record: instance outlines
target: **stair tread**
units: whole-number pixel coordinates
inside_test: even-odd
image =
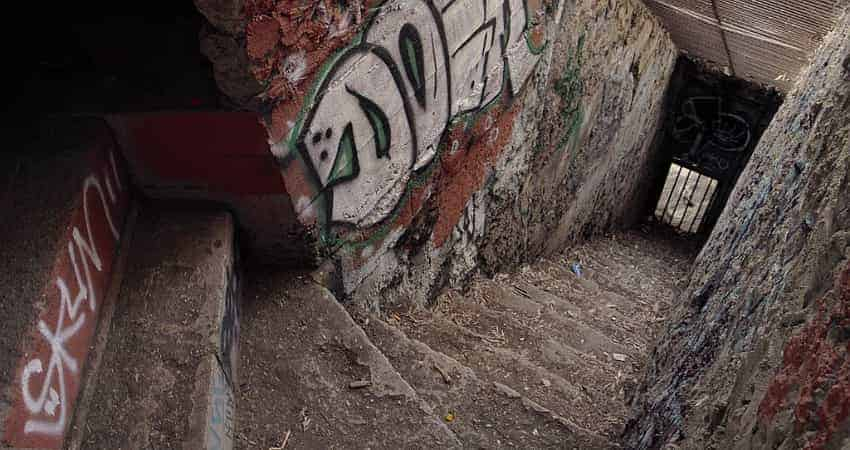
[[[676,282],[685,272],[691,254],[687,250],[681,251],[664,236],[660,241],[661,250],[654,247],[656,238],[640,232],[625,233],[589,242],[571,251],[570,257],[542,261],[513,274],[501,274],[492,279],[476,278],[464,292],[449,290],[441,295],[430,310],[389,311],[384,325],[369,324],[367,328],[392,361],[422,394],[439,408],[458,404],[443,397],[454,388],[446,386],[437,370],[423,365],[439,365],[435,351],[448,361],[476,387],[499,383],[528,400],[563,417],[577,429],[616,441],[627,413],[626,402],[637,383],[654,330],[663,318],[663,311],[678,288]],[[570,259],[583,260],[583,270],[578,275],[569,268]],[[481,393],[470,387],[463,386],[471,400]],[[380,332],[374,328],[388,328]]]
[[[239,426],[237,448],[278,447],[286,434],[290,433],[289,444],[296,448],[385,448],[395,446],[405,448],[460,447],[460,442],[402,377],[330,293],[305,277],[254,273],[246,282],[246,297],[242,341],[243,349],[240,368],[242,380],[238,396]],[[358,382],[371,383],[363,388],[352,388]]]
[[[418,340],[409,338],[401,330],[373,316],[360,322],[370,337],[423,398],[434,406],[435,412],[445,418],[448,414],[452,414],[449,426],[464,443],[465,447],[484,448],[496,445],[525,448],[561,447],[592,448],[613,448],[609,440],[563,421],[558,420],[538,405],[530,406],[526,398],[510,398],[492,383],[479,378],[473,370],[441,352],[435,350]]]
[[[611,401],[607,394],[594,392],[573,383],[528,358],[523,350],[515,351],[511,348],[501,347],[495,338],[474,332],[439,314],[422,313],[412,321],[404,320],[398,324],[405,334],[424,343],[432,348],[436,348],[474,370],[478,377],[489,382],[499,382],[513,387],[527,397],[558,414],[572,420],[579,426],[599,435],[609,435],[616,432],[605,426],[613,422],[607,418],[624,416],[625,409],[621,402]],[[552,385],[546,386],[543,380],[547,380]]]
[[[224,305],[239,301],[234,297],[233,222],[228,212],[165,212],[148,209],[140,213],[121,289],[86,416],[81,441],[81,448],[170,448],[199,445],[209,438],[213,382],[227,365],[228,377],[232,377],[230,362],[235,344],[228,339],[228,349],[222,348]],[[229,320],[238,321],[235,312]],[[220,434],[215,441],[228,438]]]

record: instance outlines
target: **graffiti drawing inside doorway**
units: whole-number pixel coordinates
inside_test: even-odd
[[[673,227],[681,232],[708,234],[722,211],[734,185],[746,166],[754,149],[782,100],[777,93],[743,81],[712,72],[685,58],[680,58],[671,85],[672,109],[667,121],[662,150],[666,155],[666,164],[663,168],[663,178],[658,180],[657,197],[653,212],[656,219]]]

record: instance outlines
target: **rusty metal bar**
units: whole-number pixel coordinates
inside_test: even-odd
[[[712,188],[712,184],[713,180],[710,179],[709,183],[706,187],[699,205],[697,212],[691,222],[688,228],[688,232],[694,232],[693,228],[696,223],[698,218],[702,221],[705,215],[705,211],[703,210],[708,195]]]
[[[663,222],[664,218],[664,215],[667,211],[674,192],[675,192],[676,187],[680,178],[681,172],[683,168],[680,164],[679,169],[676,176],[676,179],[671,189],[670,193],[663,209],[662,210],[662,214],[660,218]],[[668,181],[669,179],[669,173],[672,172],[672,165],[671,169],[668,173]]]
[[[693,198],[695,194],[699,187],[699,183],[703,176],[701,173],[697,172],[698,176],[694,188],[691,190],[690,195],[685,205],[682,216],[678,225],[675,226],[680,229],[685,220],[689,208],[692,203]]]
[[[690,177],[693,172],[692,170],[688,169],[681,191],[678,196],[677,201],[671,213],[671,218],[670,225],[674,227],[675,216],[682,199],[685,195],[685,189],[687,188],[687,184]]]

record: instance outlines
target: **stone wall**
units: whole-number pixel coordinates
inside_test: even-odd
[[[827,39],[767,130],[732,194],[729,203],[695,265],[688,287],[679,298],[679,306],[653,353],[647,376],[635,401],[634,419],[627,428],[628,448],[661,448],[670,444],[683,448],[749,448],[808,449],[847,448],[850,443],[850,271],[850,14],[846,14],[837,28]]]
[[[240,8],[200,0],[196,3],[213,24],[203,38],[222,52],[208,51],[225,93],[234,92],[233,103],[261,110],[286,187],[300,219],[316,237],[325,260],[326,280],[341,298],[350,298],[376,309],[391,303],[424,304],[446,283],[462,284],[475,270],[511,269],[544,253],[556,251],[581,236],[631,224],[642,215],[649,186],[644,181],[656,165],[653,142],[662,116],[663,100],[677,51],[655,18],[638,1],[510,0],[502,2],[463,0],[390,0],[384,3],[319,1],[300,6],[288,1],[246,0]],[[236,58],[247,58],[251,77],[262,90],[251,97],[252,84],[237,82],[243,75],[226,68]]]

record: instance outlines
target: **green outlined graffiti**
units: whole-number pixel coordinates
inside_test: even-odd
[[[569,53],[563,74],[555,83],[554,90],[561,100],[561,105],[559,114],[562,125],[566,131],[559,141],[556,148],[560,150],[564,149],[570,139],[578,132],[583,116],[581,99],[584,93],[584,84],[581,77],[582,59],[582,54],[584,43],[584,35],[580,35],[575,50]]]
[[[391,0],[377,9],[355,40],[325,63],[311,89],[288,137],[286,154],[277,156],[282,166],[298,162],[306,172],[315,192],[309,204],[299,204],[299,212],[312,207],[321,226],[321,241],[333,247],[339,239],[331,228],[347,231],[369,229],[376,233],[391,218],[397,215],[413,184],[434,164],[447,132],[459,118],[473,116],[498,100],[506,86],[515,95],[530,74],[538,58],[531,50],[527,7],[524,0],[505,0],[501,3],[484,0]]]

